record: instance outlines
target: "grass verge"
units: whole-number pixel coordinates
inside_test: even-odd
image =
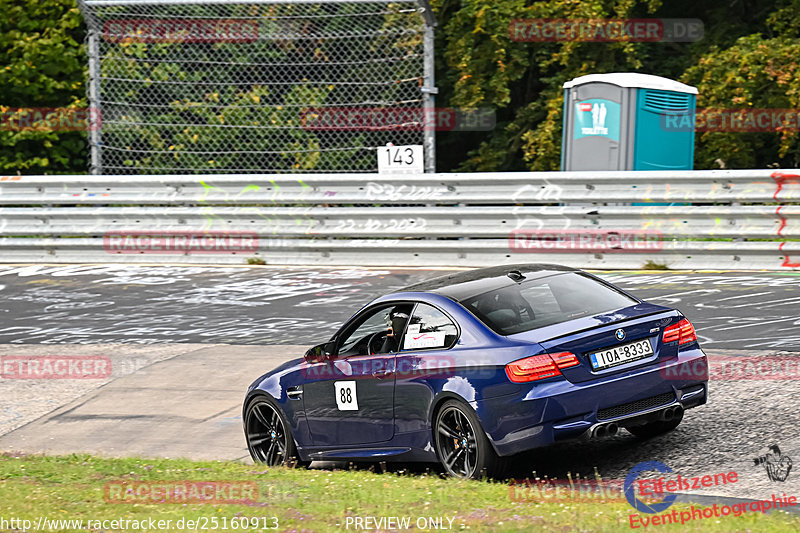
[[[382,474],[365,471],[274,469],[231,462],[203,462],[175,459],[108,459],[86,455],[54,456],[0,455],[0,531],[23,531],[26,519],[31,530],[70,531],[228,531],[257,530],[330,532],[363,530],[354,519],[398,517],[408,523],[361,522],[372,530],[529,531],[631,531],[630,516],[637,513],[624,501],[513,501],[508,483],[443,479],[437,474]],[[156,487],[173,482],[239,482],[257,486],[257,495],[248,503],[160,503],[149,499],[146,493],[115,504],[108,484]],[[755,512],[667,525],[652,525],[640,530],[721,532],[725,531],[792,532],[800,530],[800,517],[783,513],[763,514]],[[674,504],[668,511],[689,509],[687,504]],[[40,517],[47,517],[46,528],[40,526]]]

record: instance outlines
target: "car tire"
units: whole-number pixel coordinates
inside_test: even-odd
[[[498,477],[504,472],[505,461],[497,455],[482,428],[479,420],[473,409],[464,403],[456,400],[448,400],[441,407],[435,416],[433,426],[435,447],[439,461],[447,474],[453,477],[477,479],[483,477]]]
[[[648,423],[643,425],[627,427],[626,429],[635,436],[645,440],[668,432],[678,427],[683,418],[683,412],[682,410],[678,416],[668,421],[657,421]]]
[[[281,410],[273,400],[263,395],[258,395],[250,400],[245,411],[244,424],[244,429],[249,452],[254,462],[264,464],[268,466],[308,466],[309,462],[300,461],[295,442],[285,416]]]

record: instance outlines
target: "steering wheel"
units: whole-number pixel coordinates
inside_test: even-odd
[[[371,335],[367,343],[367,350],[369,355],[375,355],[377,350],[373,350],[373,343],[381,338],[379,336],[386,337],[388,330],[379,331]]]

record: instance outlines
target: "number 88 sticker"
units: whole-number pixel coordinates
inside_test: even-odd
[[[335,392],[337,407],[340,410],[358,410],[356,390],[356,381],[339,381],[334,383],[335,387]]]

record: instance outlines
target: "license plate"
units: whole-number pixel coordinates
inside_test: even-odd
[[[594,370],[599,370],[622,364],[651,356],[654,352],[648,339],[644,339],[639,341],[617,346],[594,353],[590,354],[590,360]]]

